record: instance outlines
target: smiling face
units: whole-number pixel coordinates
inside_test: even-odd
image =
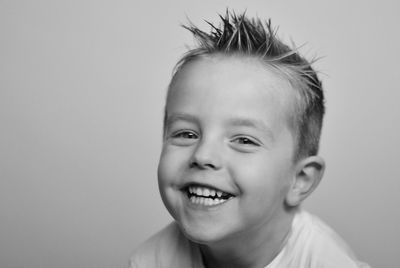
[[[245,57],[215,56],[205,57],[185,65],[176,76],[171,86],[167,101],[165,133],[158,170],[159,186],[163,202],[188,238],[201,244],[225,243],[247,239],[258,238],[269,239],[281,232],[287,232],[287,227],[290,223],[289,215],[285,209],[285,196],[295,175],[293,158],[294,148],[294,139],[287,122],[291,90],[289,83],[256,59]]]

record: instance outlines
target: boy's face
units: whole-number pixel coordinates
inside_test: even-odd
[[[255,59],[247,58],[217,56],[213,58],[204,58],[188,64],[178,73],[171,87],[166,109],[167,117],[164,141],[158,169],[159,185],[162,198],[168,210],[178,223],[185,234],[193,241],[204,244],[232,241],[246,237],[270,236],[282,227],[282,223],[287,222],[288,215],[285,210],[285,196],[295,175],[293,159],[294,147],[294,139],[288,127],[287,121],[291,90],[289,83]]]

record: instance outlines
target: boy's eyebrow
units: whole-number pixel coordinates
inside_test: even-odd
[[[273,131],[266,125],[263,121],[255,119],[243,117],[236,117],[228,119],[227,124],[229,126],[245,127],[249,127],[254,128],[266,133],[270,138],[274,139]],[[191,122],[198,122],[198,118],[190,114],[184,113],[174,113],[176,114],[168,115],[166,121],[166,126],[170,125],[175,122],[181,120]]]
[[[261,120],[246,118],[232,118],[228,120],[228,125],[236,126],[240,126],[249,127],[261,130],[263,132],[264,132],[273,139],[274,137],[272,130],[262,121]]]
[[[192,122],[197,122],[197,118],[194,116],[190,114],[184,113],[175,113],[177,114],[167,115],[166,123],[166,127],[167,126],[179,120],[187,121]]]

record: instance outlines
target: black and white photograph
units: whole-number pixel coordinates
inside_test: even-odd
[[[320,1],[234,0],[199,1],[57,0],[0,0],[0,268],[373,268],[397,268],[400,233],[400,175],[398,151],[400,147],[400,89],[398,85],[400,4],[393,0]]]

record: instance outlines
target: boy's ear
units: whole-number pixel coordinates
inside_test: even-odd
[[[294,177],[285,199],[286,203],[289,207],[294,207],[300,205],[303,200],[309,196],[318,185],[323,175],[325,168],[325,162],[321,157],[317,156],[311,156],[306,158],[299,161],[296,165],[296,173]]]

